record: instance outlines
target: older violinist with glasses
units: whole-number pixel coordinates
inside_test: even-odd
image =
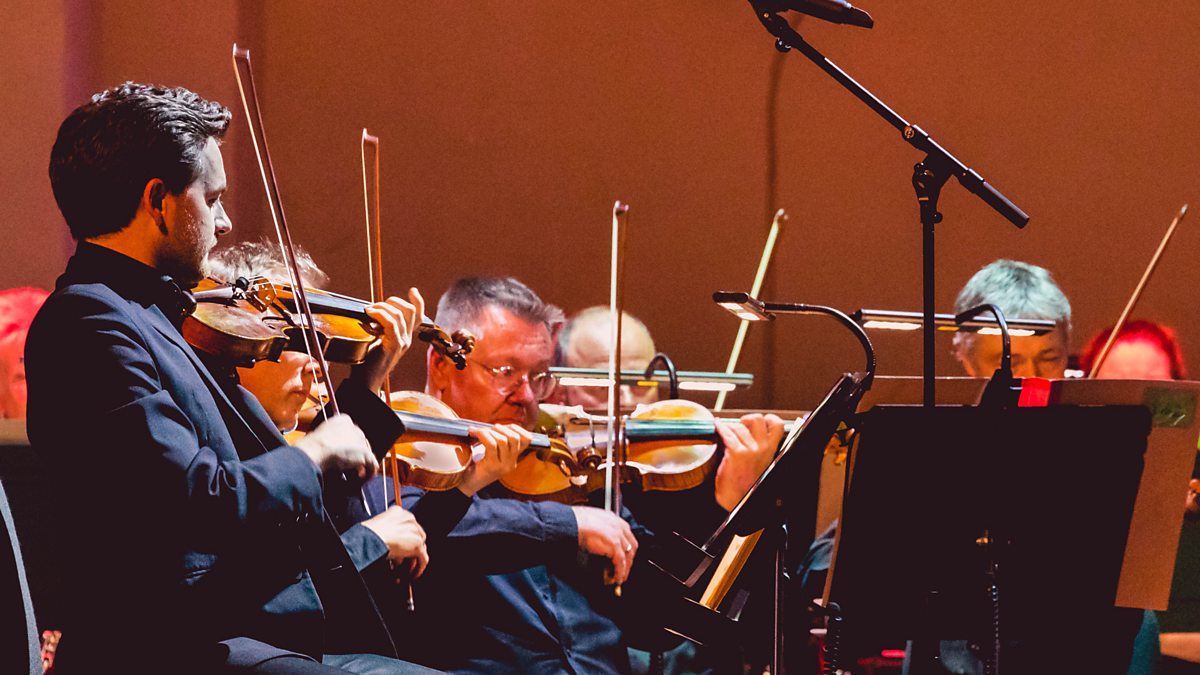
[[[517,499],[498,482],[476,493],[466,514],[446,538],[429,548],[438,561],[415,586],[417,604],[425,614],[413,629],[421,634],[405,644],[424,648],[405,657],[452,672],[489,673],[629,673],[626,629],[608,610],[613,594],[587,560],[595,556],[610,561],[616,583],[627,581],[640,542],[652,534],[612,512],[591,506]],[[475,349],[463,371],[436,352],[428,352],[426,392],[447,404],[462,417],[493,423],[513,423],[531,429],[537,421],[540,403],[554,392],[549,370],[554,357],[554,337],[562,323],[562,312],[514,278],[470,278],[457,281],[440,299],[435,319],[446,330],[467,330],[476,336]],[[782,436],[782,422],[758,417],[759,424],[740,426],[725,439],[727,460],[748,465],[769,457]],[[709,482],[701,496],[709,509],[724,513]],[[404,505],[412,509],[425,496],[420,490],[405,488]],[[455,634],[456,650],[438,650],[437,635]],[[725,469],[718,481],[735,482],[749,472]],[[687,518],[703,517],[699,509],[682,508]]]
[[[511,365],[489,366],[481,363],[477,360],[470,360],[467,364],[478,366],[491,374],[493,387],[500,393],[509,396],[523,386],[528,386],[534,398],[540,401],[548,397],[555,387],[555,379],[548,370],[540,370],[536,372],[524,372]]]

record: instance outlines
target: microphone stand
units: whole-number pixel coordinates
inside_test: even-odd
[[[908,122],[810,44],[779,14],[780,10],[761,0],[749,0],[759,19],[776,40],[776,48],[783,53],[794,49],[804,55],[901,133],[905,141],[926,155],[913,168],[912,183],[918,199],[922,229],[923,293],[923,352],[924,406],[935,406],[935,350],[934,343],[935,263],[934,229],[943,218],[937,207],[942,186],[953,176],[966,188],[1019,228],[1027,224],[1030,217],[971,169],[932,139],[922,128]]]

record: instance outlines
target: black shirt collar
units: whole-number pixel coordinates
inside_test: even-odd
[[[156,269],[119,252],[90,242],[80,241],[75,253],[69,261],[65,272],[57,281],[56,288],[60,289],[72,284],[100,283],[108,286],[121,296],[145,306],[157,305],[167,318],[177,323],[189,314],[194,305],[191,295],[171,278]]]

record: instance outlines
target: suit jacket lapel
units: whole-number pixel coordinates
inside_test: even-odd
[[[397,653],[396,647],[374,600],[345,549],[329,515],[326,511],[317,527],[320,534],[302,544],[307,556],[315,556],[316,565],[308,564],[318,592],[326,606],[326,612],[341,616],[343,611],[346,619],[328,622],[340,632],[338,639],[352,645],[362,645],[364,651],[377,651],[394,657]],[[235,421],[258,442],[264,452],[273,449],[246,419],[204,363],[157,306],[151,306],[152,326],[186,355],[212,393],[228,425]],[[241,398],[247,412],[262,432],[274,441],[279,435],[266,413],[244,388],[238,387],[234,394]],[[231,436],[235,430],[230,426]],[[340,612],[333,607],[343,608]]]
[[[150,322],[154,329],[166,338],[184,353],[212,393],[231,432],[234,431],[234,422],[238,425],[254,439],[260,447],[262,453],[274,448],[266,443],[263,438],[245,418],[221,385],[216,381],[209,370],[183,338],[180,332],[174,327],[157,306],[151,306],[150,311],[152,319]]]

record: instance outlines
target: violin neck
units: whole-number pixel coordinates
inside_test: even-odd
[[[371,303],[365,300],[326,291],[308,289],[308,301],[314,313],[336,315],[357,319],[367,323],[371,321],[365,310]],[[438,330],[428,317],[423,315],[417,331]],[[296,311],[294,298],[290,293],[280,298],[290,311]]]
[[[715,420],[707,419],[684,419],[674,420],[652,419],[631,419],[626,421],[625,434],[629,442],[650,441],[693,440],[711,442],[720,441],[715,425],[738,423],[736,419],[719,418]],[[785,422],[785,433],[791,432],[792,422]]]
[[[314,313],[337,315],[368,321],[369,317],[365,314],[365,308],[369,303],[363,300],[316,290],[308,290],[308,301]],[[280,297],[289,310],[295,311],[295,304],[294,295],[290,294]]]
[[[437,417],[401,411],[395,411],[400,420],[404,424],[406,433],[415,433],[424,435],[441,436],[451,440],[467,443],[473,443],[474,439],[470,434],[470,430],[476,428],[490,428],[491,425],[471,420],[454,419]],[[535,448],[547,449],[551,447],[550,438],[545,434],[534,433],[530,448]]]
[[[669,420],[649,419],[645,420],[631,419],[626,422],[625,431],[626,437],[630,442],[664,440],[683,440],[714,441],[718,439],[714,420]]]

